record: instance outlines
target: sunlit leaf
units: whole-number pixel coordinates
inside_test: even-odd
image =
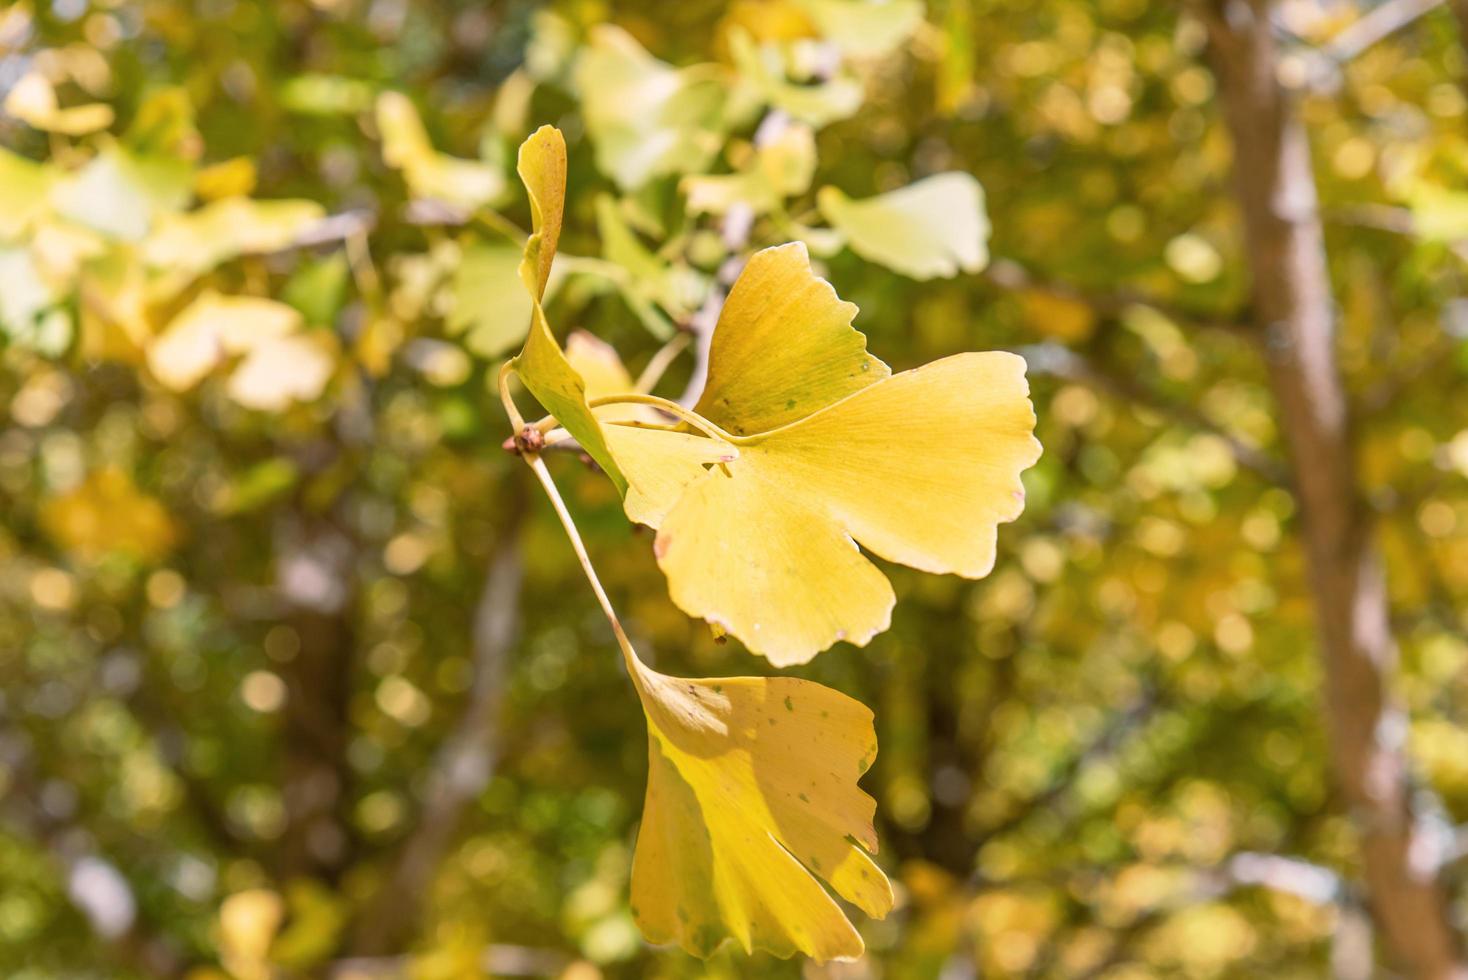
[[[282,411],[295,402],[308,402],[318,398],[335,370],[337,351],[334,335],[324,331],[313,331],[267,339],[253,346],[230,376],[226,392],[239,404],[258,411]]]
[[[51,199],[58,212],[73,221],[107,235],[130,241],[143,239],[159,215],[182,210],[192,194],[192,167],[188,162],[174,157],[137,155],[117,144],[110,144],[78,170],[57,181],[52,190]]]
[[[432,146],[425,128],[411,100],[399,92],[385,92],[378,98],[376,112],[377,126],[383,142],[383,156],[388,165],[401,170],[413,196],[471,209],[493,201],[502,195],[506,188],[505,176],[496,168],[483,162],[464,159],[437,152]]]
[[[711,343],[708,380],[694,411],[737,435],[768,431],[806,416],[891,374],[887,365],[867,352],[865,337],[851,326],[858,308],[840,299],[828,282],[813,275],[804,245],[796,243],[763,250],[752,256],[727,298]]]
[[[745,167],[734,174],[688,177],[682,183],[690,212],[722,215],[738,204],[748,206],[758,215],[781,209],[786,199],[803,193],[810,187],[816,164],[816,152],[813,132],[808,126],[794,124],[787,127],[770,143],[755,150]]]
[[[276,251],[291,245],[305,229],[321,219],[325,210],[316,202],[300,200],[256,200],[240,196],[215,201],[189,213],[163,215],[143,245],[144,257],[150,264],[195,275],[201,274],[238,255]]]
[[[37,129],[69,136],[81,136],[107,128],[114,121],[114,111],[107,105],[95,103],[60,109],[53,86],[42,74],[32,71],[16,81],[7,96],[3,107],[5,112]]]
[[[34,162],[0,147],[0,240],[19,239],[47,210],[49,189],[55,178],[52,169],[45,164]]]
[[[598,167],[624,189],[635,189],[657,176],[695,171],[704,167],[720,147],[726,89],[720,73],[711,65],[678,70],[654,58],[624,31],[611,25],[598,25],[592,32],[589,46],[580,53],[575,70],[575,83],[582,100],[582,111],[595,148]]]
[[[675,602],[687,612],[717,624],[778,666],[804,662],[839,639],[861,645],[888,626],[894,595],[887,579],[856,547],[924,571],[982,577],[993,567],[997,525],[1016,518],[1024,506],[1020,475],[1039,455],[1022,359],[1007,353],[964,353],[894,376],[865,350],[862,336],[849,326],[855,309],[810,273],[802,245],[759,252],[731,293],[714,336],[708,386],[699,413],[739,434],[739,459],[710,469],[689,486],[661,523],[654,548]]]
[[[950,277],[961,271],[977,272],[987,264],[988,221],[985,213],[982,188],[970,174],[951,172],[925,178],[896,191],[861,200],[852,200],[834,187],[823,187],[817,198],[822,213],[831,224],[845,235],[852,250],[862,257],[916,279]]]
[[[167,511],[157,499],[139,490],[128,473],[115,467],[107,467],[93,472],[77,487],[62,495],[45,501],[40,510],[41,527],[58,545],[81,560],[94,561],[108,554],[121,553],[140,561],[155,562],[166,556],[176,543],[177,532]]]
[[[845,54],[857,57],[870,57],[884,55],[905,43],[922,23],[924,6],[921,0],[795,0],[796,5],[809,17],[822,37],[834,44]]]
[[[561,229],[565,196],[566,154],[564,139],[557,129],[544,125],[521,145],[517,169],[526,188],[532,208],[533,232],[527,241],[519,270],[521,280],[532,299],[530,328],[523,348],[513,364],[522,383],[607,473],[621,492],[628,484],[602,435],[601,426],[587,405],[584,382],[567,361],[546,320],[541,303],[554,259]]]
[[[890,884],[869,856],[878,848],[872,821],[875,804],[857,785],[877,754],[871,712],[858,702],[812,682],[785,678],[729,678],[691,680],[658,674],[633,660],[631,668],[650,728],[648,788],[632,873],[633,914],[648,940],[674,944],[705,958],[728,938],[747,951],[764,949],[784,957],[801,951],[819,961],[859,956],[864,948],[861,937],[817,879],[822,877],[837,894],[874,917],[884,917],[894,902]]]
[[[853,115],[861,105],[864,93],[861,84],[851,76],[843,75],[810,84],[800,84],[788,78],[783,54],[777,45],[758,45],[742,30],[734,29],[729,36],[730,48],[742,82],[750,88],[759,101],[782,110],[795,119],[818,128]]]
[[[207,290],[176,316],[147,350],[147,359],[151,372],[165,387],[180,391],[190,389],[227,357],[247,352],[267,341],[284,337],[297,331],[302,325],[301,314],[291,307],[270,299],[245,296],[226,296]]]

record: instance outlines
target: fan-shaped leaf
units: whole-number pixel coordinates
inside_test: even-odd
[[[989,229],[981,186],[970,174],[951,172],[927,177],[899,190],[858,201],[850,199],[833,187],[822,188],[817,200],[824,218],[845,235],[853,252],[917,280],[953,276],[960,270],[976,273],[988,263],[987,240]]]
[[[745,950],[764,949],[784,957],[801,951],[816,959],[853,958],[863,951],[862,939],[814,876],[821,876],[837,894],[878,918],[889,912],[894,897],[886,878],[868,855],[878,847],[871,819],[876,805],[856,784],[877,753],[871,712],[860,703],[814,683],[797,679],[752,677],[693,680],[663,676],[631,659],[629,665],[647,717],[649,732],[649,784],[632,872],[633,915],[650,942],[673,942],[694,955],[707,956],[730,937]]]

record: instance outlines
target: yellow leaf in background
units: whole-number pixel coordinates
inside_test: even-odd
[[[55,178],[52,170],[46,164],[35,162],[0,147],[0,241],[20,238],[49,208],[48,193]]]
[[[718,46],[727,51],[729,35],[737,31],[745,34],[758,43],[780,43],[817,37],[816,27],[797,3],[790,0],[732,0],[718,27],[719,39]]]
[[[81,485],[67,493],[43,502],[40,511],[40,523],[46,534],[61,547],[81,560],[94,561],[108,554],[119,553],[150,563],[160,561],[175,545],[177,535],[171,516],[159,501],[139,490],[128,473],[114,466],[92,472]]]
[[[748,167],[735,174],[689,177],[681,183],[690,212],[724,215],[736,204],[745,204],[758,215],[781,209],[786,199],[804,193],[809,187],[815,171],[816,153],[813,130],[803,124],[792,124],[784,129],[771,143],[756,149]]]
[[[1094,331],[1096,319],[1094,307],[1084,302],[1044,290],[1025,290],[1018,293],[1018,300],[1026,325],[1038,334],[1068,343],[1076,343],[1087,339]]]
[[[661,521],[654,549],[676,605],[723,628],[778,666],[802,663],[840,639],[861,645],[888,626],[894,595],[883,573],[856,549],[857,542],[880,557],[931,572],[983,577],[994,562],[997,525],[1017,518],[1024,505],[1020,474],[1040,456],[1022,359],[1007,353],[963,353],[896,376],[865,351],[863,337],[849,326],[855,309],[810,272],[803,247],[797,244],[759,252],[732,291],[712,340],[708,387],[698,413],[738,434],[739,458],[696,477]]]
[[[109,144],[81,168],[56,181],[51,191],[51,202],[59,213],[73,221],[109,236],[128,241],[143,239],[158,216],[184,209],[192,192],[192,167],[188,162],[174,157],[139,155],[116,144]]]
[[[308,228],[324,216],[324,209],[316,202],[301,200],[256,200],[244,197],[230,197],[215,201],[188,213],[162,215],[143,245],[143,256],[150,265],[197,276],[236,256],[276,251],[288,247]]]
[[[237,980],[270,980],[275,971],[270,961],[270,947],[284,920],[285,904],[279,894],[267,889],[251,889],[232,894],[221,903],[216,935],[221,962]]]
[[[967,173],[949,172],[925,178],[898,190],[859,201],[848,198],[835,187],[823,187],[817,197],[822,216],[845,235],[852,250],[862,257],[918,280],[954,276],[958,271],[977,272],[987,264],[989,224],[985,213],[983,191],[977,180]]]
[[[147,359],[151,371],[164,386],[177,391],[190,389],[227,357],[247,352],[266,341],[295,333],[302,325],[301,314],[293,308],[273,300],[255,297],[229,297],[207,290],[175,317],[164,331],[148,348]]]
[[[308,402],[318,398],[335,371],[338,351],[333,333],[317,331],[267,339],[254,346],[232,373],[227,388],[229,396],[245,407],[259,411],[282,411],[295,402]]]
[[[865,949],[860,936],[815,876],[823,878],[838,895],[875,917],[884,917],[894,902],[890,884],[869,855],[878,849],[872,818],[876,804],[857,784],[877,754],[871,711],[853,699],[809,681],[786,678],[681,679],[662,675],[629,658],[629,666],[648,720],[650,776],[632,871],[632,913],[649,942],[675,943],[691,954],[706,957],[729,938],[745,950],[763,949],[784,957],[801,951],[819,961],[855,958]]]
[[[568,336],[565,351],[567,361],[583,380],[588,400],[609,396],[637,392],[634,380],[613,347],[586,331],[574,330]],[[594,411],[600,421],[638,421],[656,424],[665,423],[669,420],[652,406],[639,404],[607,405]]]
[[[887,54],[905,43],[922,23],[924,7],[921,0],[795,0],[796,4],[816,26],[819,34],[850,57],[875,57]]]
[[[253,159],[246,156],[238,156],[203,168],[195,176],[195,190],[200,198],[207,201],[247,196],[254,190],[257,179],[257,169]]]
[[[861,83],[848,75],[840,75],[827,80],[806,84],[791,81],[787,76],[784,56],[776,45],[758,45],[742,30],[735,28],[729,32],[729,47],[743,85],[751,91],[754,98],[762,103],[782,110],[797,120],[818,128],[851,116],[860,108],[865,94]]]
[[[533,396],[541,403],[607,473],[621,493],[626,491],[627,482],[602,434],[600,425],[588,406],[584,383],[569,362],[552,334],[540,303],[554,260],[562,223],[567,162],[564,138],[554,127],[542,126],[521,145],[517,169],[526,188],[532,208],[533,233],[527,241],[520,267],[520,277],[532,299],[531,323],[524,347],[514,362],[517,375]]]
[[[589,45],[581,51],[573,75],[587,129],[594,145],[598,167],[625,190],[637,189],[654,177],[695,171],[705,167],[721,146],[726,88],[721,70],[709,64],[679,70],[654,58],[625,31],[605,23],[592,28]]]
[[[113,111],[108,105],[93,103],[64,109],[60,108],[52,84],[43,76],[33,70],[15,82],[4,103],[5,112],[39,130],[71,136],[82,136],[107,128],[115,120]]]
[[[415,107],[409,97],[397,92],[384,92],[378,99],[376,109],[377,126],[383,142],[383,157],[387,164],[401,171],[413,197],[440,201],[455,206],[472,209],[496,200],[506,189],[505,177],[497,168],[482,161],[465,159],[437,152],[433,147]]]

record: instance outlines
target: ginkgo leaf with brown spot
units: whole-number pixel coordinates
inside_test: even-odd
[[[855,309],[811,273],[801,245],[768,250],[756,256],[732,291],[712,341],[708,387],[699,405],[700,415],[730,429],[739,459],[706,471],[688,486],[660,523],[654,549],[676,604],[734,635],[776,665],[801,664],[840,639],[860,645],[888,627],[895,596],[884,574],[858,549],[925,571],[981,578],[993,568],[998,524],[1016,519],[1024,507],[1021,474],[1040,454],[1022,358],[1002,352],[960,354],[896,375],[866,352],[863,337],[849,326]]]
[[[878,847],[872,819],[876,804],[857,784],[877,754],[871,712],[859,702],[812,682],[797,679],[748,677],[694,680],[664,676],[629,658],[629,666],[649,723],[649,783],[632,871],[632,914],[646,937],[653,943],[671,943],[704,958],[729,939],[747,952],[762,949],[784,957],[801,951],[819,961],[854,958],[863,952],[863,940],[818,878],[840,897],[880,919],[894,903],[890,884],[870,856]]]

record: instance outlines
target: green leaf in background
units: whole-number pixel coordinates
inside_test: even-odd
[[[860,108],[863,98],[863,86],[855,79],[844,74],[825,81],[802,85],[787,78],[784,55],[775,45],[759,45],[743,30],[732,30],[729,36],[730,50],[738,70],[741,82],[751,90],[754,98],[766,105],[782,110],[797,120],[818,128],[851,116]]]
[[[47,198],[49,189],[54,180],[53,172],[47,165],[35,162],[0,147],[0,240],[15,239],[24,234],[38,218],[45,214],[48,206]]]
[[[701,274],[684,264],[665,261],[642,244],[623,216],[616,201],[608,195],[601,195],[596,204],[598,228],[601,236],[603,257],[626,273],[615,280],[618,290],[649,332],[658,339],[665,340],[672,336],[675,328],[669,318],[681,320],[690,315],[701,302],[707,290],[707,281]]]
[[[307,325],[327,326],[333,323],[345,300],[350,273],[349,264],[344,252],[336,251],[326,256],[303,264],[282,287],[281,300],[300,311]]]
[[[280,86],[279,95],[282,106],[290,111],[308,115],[330,116],[335,115],[352,115],[370,110],[373,100],[373,88],[361,80],[335,75],[316,73],[305,73],[289,79]]]
[[[467,246],[453,274],[450,292],[451,304],[446,323],[448,334],[456,336],[462,335],[468,350],[485,358],[498,358],[525,340],[532,302],[521,281],[518,271],[522,256],[521,249],[508,243],[477,242]]]
[[[989,230],[982,189],[977,180],[967,173],[949,172],[925,178],[896,191],[861,200],[852,200],[835,187],[823,187],[817,198],[821,212],[829,223],[844,234],[851,249],[862,257],[918,280],[954,276],[958,271],[977,272],[988,262],[987,241]]]
[[[923,2],[917,0],[796,0],[796,4],[810,19],[824,38],[835,45],[846,55],[856,57],[875,57],[885,55],[899,48],[911,37],[923,20]]]
[[[418,112],[409,97],[397,92],[385,92],[377,100],[376,122],[383,144],[383,158],[388,165],[401,170],[411,193],[415,198],[440,201],[454,206],[472,209],[497,200],[508,189],[503,173],[491,165],[480,161],[464,159],[437,152],[433,147]]]
[[[682,183],[690,213],[724,215],[736,204],[748,205],[757,214],[764,214],[781,209],[786,199],[803,193],[810,188],[816,164],[814,133],[810,127],[798,123],[788,126],[768,144],[753,150],[737,173],[688,177]]]
[[[595,147],[598,166],[624,190],[636,189],[657,176],[695,172],[705,167],[721,147],[727,91],[721,70],[709,64],[679,70],[652,57],[627,32],[607,24],[593,29],[590,45],[581,53],[574,71],[575,88],[582,98],[583,117]]]

